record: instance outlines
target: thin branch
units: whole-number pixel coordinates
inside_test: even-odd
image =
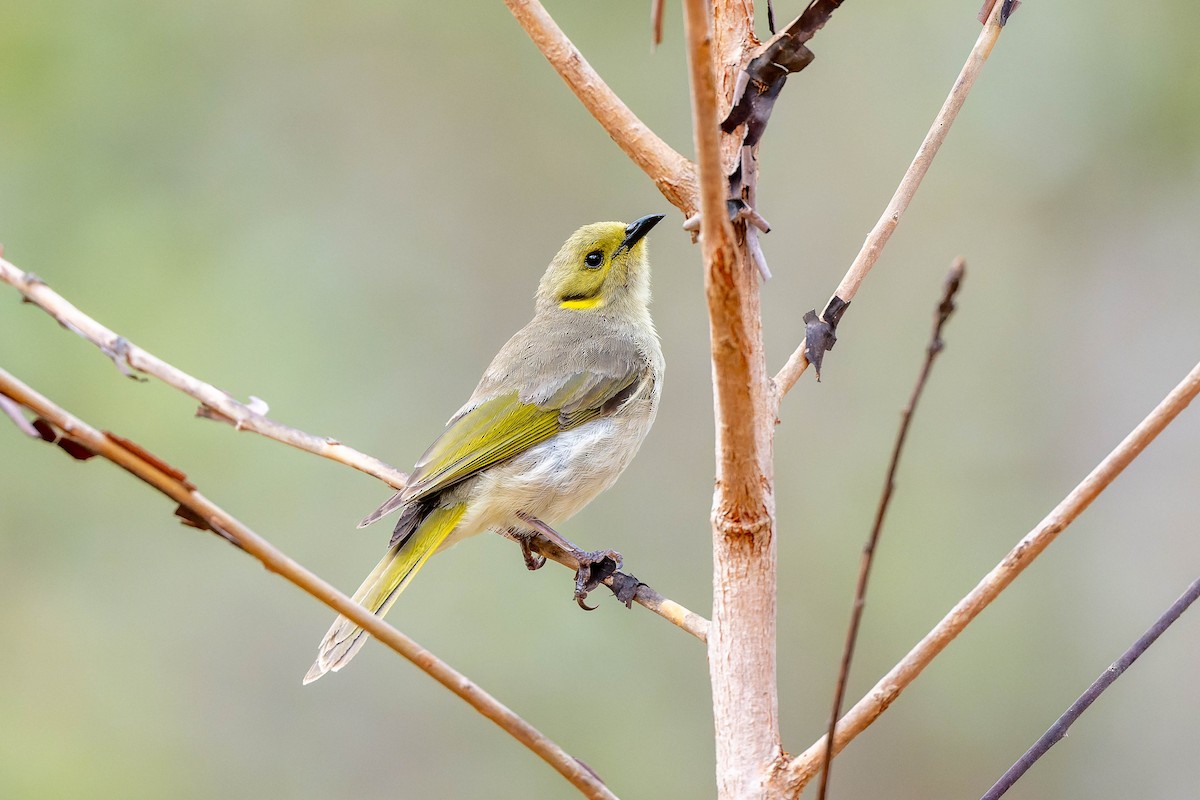
[[[695,166],[672,148],[639,119],[603,80],[548,13],[538,0],[505,0],[506,5],[533,42],[585,107],[616,143],[652,180],[669,202],[689,216],[695,212],[699,196]]]
[[[833,756],[832,745],[844,698],[856,642],[865,604],[865,599],[874,555],[880,538],[884,520],[895,488],[895,478],[900,458],[917,405],[923,392],[936,358],[943,350],[942,330],[955,308],[954,299],[962,283],[966,264],[961,257],[955,260],[944,283],[943,295],[935,311],[931,338],[926,348],[925,360],[908,402],[902,412],[901,421],[872,529],[862,554],[852,613],[838,675],[829,724],[818,796],[818,800],[825,800]]]
[[[894,667],[839,721],[834,744],[835,754],[875,720],[947,645],[985,608],[1133,461],[1200,392],[1200,363],[1191,371],[1123,441],[1031,531]],[[788,764],[784,783],[797,791],[810,781],[824,759],[825,741],[824,737]]]
[[[42,309],[64,327],[96,345],[126,375],[136,378],[134,371],[151,375],[201,402],[200,415],[229,422],[238,430],[247,430],[360,470],[398,488],[404,485],[407,475],[378,459],[342,444],[333,439],[315,436],[269,419],[250,406],[240,403],[227,393],[184,372],[131,343],[78,309],[32,273],[24,272],[0,257],[0,279],[16,288],[26,300]],[[634,601],[703,641],[707,638],[708,620],[659,594],[646,584],[640,584]],[[539,535],[534,540],[535,548],[544,555],[574,571],[580,566],[575,558]],[[605,585],[613,584],[610,576]]]
[[[181,475],[141,449],[98,430],[75,417],[0,368],[0,392],[61,430],[63,435],[133,474],[187,509],[189,521],[208,527],[259,560],[268,571],[274,572],[363,628],[372,636],[414,664],[543,759],[588,798],[615,800],[614,796],[590,769],[462,674],[288,556],[202,495]]]
[[[866,238],[860,251],[835,291],[834,296],[848,302],[853,299],[866,276],[875,264],[922,181],[972,88],[1003,28],[999,18],[1002,3],[997,3],[981,32],[950,92],[885,210]],[[796,383],[809,365],[805,352],[805,342],[802,341],[772,382],[777,405]]]
[[[883,214],[867,237],[861,250],[834,294],[848,302],[852,300],[866,275],[876,263],[883,248],[894,231],[938,152],[973,86],[1002,30],[997,9],[982,30],[947,98]]]
[[[637,591],[629,601],[636,603],[706,643],[710,624],[709,620],[661,594],[632,575],[618,571],[604,578],[601,583],[610,588],[621,599],[624,595],[624,589],[632,584]],[[539,534],[527,542],[531,550],[575,572],[579,567],[578,559],[568,551]],[[514,538],[504,534],[508,538]]]
[[[980,800],[998,800],[1043,755],[1055,744],[1066,737],[1069,728],[1095,700],[1141,656],[1200,596],[1200,578],[1198,578],[1123,655],[1100,675],[1090,686],[1046,732],[989,790]]]
[[[0,280],[16,288],[27,301],[39,307],[66,328],[97,346],[127,376],[133,377],[131,370],[153,376],[199,401],[204,415],[229,422],[238,430],[246,430],[351,467],[373,476],[397,488],[404,487],[406,475],[388,464],[345,445],[332,438],[316,436],[272,420],[248,405],[237,401],[231,395],[180,370],[130,342],[81,311],[53,290],[36,275],[21,270],[0,257]]]

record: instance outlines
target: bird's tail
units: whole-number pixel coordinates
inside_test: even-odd
[[[354,601],[380,616],[384,615],[421,567],[458,524],[466,510],[465,503],[447,507],[435,507],[426,514],[415,518],[409,532],[401,530],[406,521],[402,518],[391,547],[353,596]],[[367,641],[368,633],[345,616],[339,616],[321,642],[317,659],[304,678],[304,684],[309,684],[330,671],[338,671],[348,663]]]

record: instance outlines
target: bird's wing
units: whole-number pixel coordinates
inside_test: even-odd
[[[358,527],[365,527],[402,506],[433,494],[552,437],[557,434],[613,412],[627,399],[637,393],[649,375],[644,365],[633,359],[613,359],[572,374],[548,379],[525,395],[514,389],[479,400],[488,387],[486,379],[470,402],[449,421],[445,430],[417,462],[405,487],[360,522]]]
[[[515,334],[494,358],[468,403],[447,423],[447,427],[416,464],[406,486],[358,524],[362,528],[414,500],[427,497],[558,434],[614,411],[654,379],[654,369],[636,338],[619,331],[598,330],[592,335],[581,335],[576,328],[530,325]]]
[[[523,397],[515,389],[466,408],[450,421],[447,428],[419,460],[403,493],[403,502],[410,502],[442,490],[488,467],[512,457],[554,436],[614,411],[637,390],[642,378],[642,370],[628,363],[624,369],[601,372],[586,370],[549,381],[536,389],[532,396]]]

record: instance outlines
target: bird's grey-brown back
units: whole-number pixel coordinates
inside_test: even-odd
[[[552,402],[568,383],[582,376],[584,385],[578,387],[581,397],[592,386],[607,384],[623,387],[627,380],[640,384],[647,381],[658,389],[665,366],[657,334],[652,330],[640,330],[624,321],[605,316],[590,316],[585,320],[573,319],[571,325],[558,324],[558,313],[577,313],[558,309],[551,309],[538,316],[509,340],[489,365],[466,408],[511,391],[517,391],[521,401],[543,407]]]

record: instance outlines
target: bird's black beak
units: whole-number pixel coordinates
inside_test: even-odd
[[[655,214],[642,217],[629,224],[625,230],[626,235],[616,250],[614,256],[630,250],[660,221],[666,217],[662,214]]]

